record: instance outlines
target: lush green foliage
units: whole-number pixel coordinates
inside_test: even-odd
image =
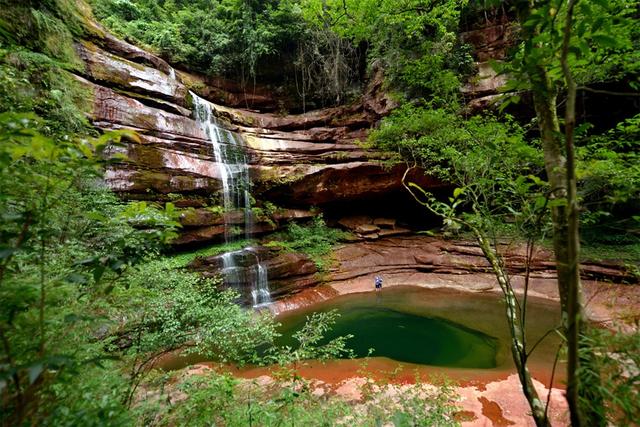
[[[0,38],[4,43],[8,42],[22,47],[30,51],[39,52],[68,67],[74,68],[81,65],[75,53],[72,43],[74,37],[85,33],[86,11],[78,7],[78,3],[73,0],[27,0],[19,2],[8,0],[1,0],[0,5]]]
[[[88,131],[87,120],[77,106],[86,105],[88,94],[79,88],[69,73],[64,70],[60,63],[43,54],[15,48],[4,49],[0,48],[0,107],[1,111],[26,112],[35,112],[40,116],[48,119],[44,130],[48,132],[73,132]]]
[[[582,377],[587,370],[597,371],[590,349],[579,343],[579,337],[587,331],[581,327],[578,215],[575,178],[574,147],[584,141],[584,135],[579,134],[589,126],[584,124],[574,133],[576,85],[601,81],[608,75],[628,79],[630,88],[638,89],[636,65],[624,66],[627,36],[638,31],[638,24],[631,17],[638,13],[635,4],[628,10],[623,2],[551,1],[542,2],[514,1],[523,37],[516,55],[499,68],[512,74],[505,91],[532,91],[546,167],[546,176],[532,170],[526,156],[513,158],[510,153],[518,147],[500,148],[505,135],[495,130],[497,138],[482,138],[476,118],[462,122],[456,117],[448,117],[461,128],[456,132],[431,112],[421,115],[409,107],[371,136],[374,140],[403,154],[405,159],[445,178],[457,187],[448,202],[441,201],[415,184],[407,183],[406,188],[428,209],[443,218],[446,226],[454,229],[464,225],[473,231],[485,255],[491,264],[505,294],[508,320],[512,332],[514,357],[537,424],[547,424],[546,410],[540,406],[526,371],[526,354],[521,353],[525,313],[527,284],[525,284],[525,302],[517,302],[495,244],[493,250],[489,242],[502,234],[496,230],[496,220],[514,222],[527,239],[528,249],[544,230],[547,208],[551,208],[559,287],[568,352],[568,400],[573,424],[589,423],[604,424],[607,415],[602,408],[608,391],[616,384],[601,382],[597,374],[589,384]],[[631,186],[626,186],[616,178],[636,157],[628,155],[627,138],[621,138],[622,144],[614,144],[615,131],[592,139],[583,145],[581,161],[592,166],[582,176],[582,195],[596,199],[594,210],[587,214],[592,222],[611,213],[601,207],[637,197],[633,185],[637,172],[631,169],[629,179]],[[563,134],[558,117],[558,91],[565,89],[568,94]],[[593,182],[606,182],[604,190],[597,196],[593,191]],[[521,146],[535,157],[536,152],[520,137]],[[613,57],[609,68],[603,64],[607,57]],[[519,94],[511,94],[510,101],[519,101]],[[635,119],[628,122],[632,134]],[[414,120],[427,124],[425,128],[415,124]],[[632,144],[637,145],[637,137],[631,136]],[[628,127],[622,124],[618,129],[624,132]],[[541,178],[549,179],[550,189]]]
[[[395,85],[407,90],[411,96],[423,96],[441,107],[456,104],[461,79],[474,71],[469,49],[458,41],[456,34],[460,12],[467,1],[452,0],[436,3],[424,0],[386,1],[323,1],[273,0],[266,2],[252,2],[233,0],[182,2],[150,0],[93,0],[96,15],[113,31],[152,48],[172,62],[209,74],[222,74],[245,81],[260,76],[262,80],[272,78],[265,69],[276,68],[278,83],[294,86],[304,105],[310,100],[318,98],[326,102],[339,103],[348,100],[350,88],[362,79],[361,58],[365,54],[369,64],[384,68]]]
[[[177,213],[172,204],[123,203],[101,185],[105,146],[135,134],[115,133],[97,137],[82,114],[88,97],[69,73],[81,68],[71,40],[85,32],[83,15],[73,0],[22,1],[0,3],[0,424],[85,425],[175,424],[280,425],[285,421],[307,425],[454,424],[451,389],[445,387],[425,400],[424,390],[411,389],[394,402],[374,393],[369,396],[375,404],[352,406],[332,398],[317,398],[294,368],[304,359],[327,359],[345,353],[345,336],[320,347],[322,337],[335,319],[332,313],[314,316],[296,336],[299,346],[274,349],[275,325],[269,316],[246,311],[234,304],[236,294],[219,290],[219,280],[206,280],[182,269],[194,256],[215,254],[243,246],[244,242],[163,258],[161,249],[175,234]],[[419,192],[452,230],[466,223],[498,236],[515,229],[519,237],[536,238],[545,233],[548,189],[536,140],[509,117],[463,117],[455,113],[461,79],[473,71],[469,50],[459,42],[456,32],[465,1],[389,0],[272,0],[265,2],[233,0],[94,0],[96,15],[119,34],[152,47],[173,62],[202,72],[238,76],[245,82],[260,76],[263,64],[278,64],[303,98],[312,95],[336,103],[349,99],[348,88],[361,78],[362,55],[371,69],[385,68],[389,83],[420,102],[405,105],[385,120],[370,138],[378,147],[397,153],[398,158],[456,185],[447,202]],[[626,230],[635,226],[640,179],[638,156],[639,116],[634,116],[608,131],[590,134],[586,123],[578,129],[578,170],[585,228],[601,243],[624,243],[637,252],[638,238]],[[637,90],[639,30],[636,1],[579,1],[569,63],[580,86],[615,79]],[[582,381],[593,391],[589,405],[620,425],[638,420],[637,393],[638,335],[592,333],[584,342]],[[563,86],[558,55],[562,41],[563,1],[543,1],[523,25],[539,28],[539,36],[523,42],[503,68],[515,77],[507,89],[525,90],[536,84],[526,77],[527,68],[545,66],[556,89]],[[275,363],[284,367],[280,375],[290,381],[262,389],[218,373],[182,379],[152,370],[163,356],[180,352],[232,363]],[[322,271],[332,248],[345,234],[328,228],[320,216],[307,225],[292,224],[270,244],[310,255]],[[164,404],[172,389],[187,393],[181,401]],[[267,218],[276,208],[266,203],[253,213]],[[157,396],[139,403],[142,387]]]
[[[346,347],[347,340],[353,336],[349,335],[336,338],[325,344],[321,344],[325,334],[335,324],[336,320],[340,315],[335,311],[313,313],[311,316],[307,317],[305,325],[291,336],[298,342],[295,348],[287,346],[279,348],[273,348],[267,353],[266,360],[270,360],[287,370],[290,364],[294,364],[300,361],[312,359],[323,361],[336,358],[353,357],[353,352]]]
[[[207,73],[231,75],[243,79],[254,78],[260,70],[260,61],[271,56],[276,58],[290,49],[290,45],[303,35],[300,10],[292,1],[270,1],[264,2],[236,0],[169,2],[153,0],[93,0],[95,14],[112,30],[133,40],[154,48],[173,62]]]
[[[577,163],[576,170],[581,208],[580,219],[584,226],[582,236],[586,244],[616,244],[630,245],[638,242],[638,237],[629,231],[637,228],[638,173],[636,147],[639,139],[636,112],[632,110],[626,120],[607,130],[589,133],[592,126],[587,122],[578,122],[575,134]],[[610,94],[616,97],[635,93],[640,87],[640,71],[638,67],[638,37],[640,26],[637,16],[638,1],[593,1],[577,1],[573,16],[574,28],[567,42],[567,69],[571,74],[579,90],[591,91],[594,83],[616,82],[621,91],[615,91]],[[496,67],[509,73],[510,79],[504,90],[530,90],[535,87],[542,88],[539,93],[547,93],[547,100],[554,101],[566,88],[560,59],[567,11],[566,2],[552,0],[539,3],[526,14],[524,2],[517,7],[526,33],[536,35],[521,41],[512,59]],[[539,81],[539,77],[534,78],[541,69],[546,70],[548,82]],[[507,99],[519,101],[519,94]]]
[[[602,134],[585,135],[580,142],[578,149],[579,162],[577,172],[582,200],[582,205],[586,208],[582,216],[582,222],[585,227],[583,234],[588,242],[618,245],[640,243],[640,238],[625,231],[636,227],[640,217],[630,217],[624,214],[634,209],[634,204],[640,197],[640,159],[636,148],[640,139],[640,116],[636,115],[619,124],[614,128]]]
[[[2,214],[0,260],[0,297],[1,301],[0,326],[3,359],[7,361],[0,370],[2,390],[5,394],[3,414],[23,417],[38,406],[37,401],[27,401],[26,397],[36,393],[43,393],[59,379],[89,363],[97,363],[103,355],[88,338],[86,303],[110,292],[127,267],[158,248],[167,227],[175,224],[160,213],[138,206],[133,217],[130,209],[119,205],[107,191],[96,186],[96,180],[102,175],[98,155],[109,141],[120,136],[107,134],[98,139],[80,139],[48,138],[34,129],[41,126],[35,116],[2,113],[0,117],[0,210]]]
[[[640,374],[637,367],[640,366],[640,333],[636,332],[626,333],[614,333],[608,330],[592,329],[588,334],[581,337],[584,350],[581,356],[583,360],[580,376],[588,392],[586,396],[582,396],[582,404],[602,413],[606,418],[616,425],[625,426],[632,426],[640,416],[638,381]],[[597,396],[603,396],[602,400],[592,398]]]
[[[382,1],[335,0],[323,1],[318,0],[302,2],[304,17],[318,27],[330,28],[337,34],[356,44],[365,43],[368,47],[368,62],[384,69],[393,84],[407,90],[410,97],[425,97],[436,106],[455,108],[460,85],[460,77],[465,77],[474,70],[469,48],[460,43],[457,32],[461,9],[467,4],[466,0],[450,0],[438,2],[424,0]]]
[[[193,352],[225,362],[265,362],[256,350],[270,344],[276,333],[271,318],[242,309],[234,303],[236,294],[218,291],[217,283],[178,269],[175,259],[158,258],[161,243],[173,234],[174,222],[170,203],[163,212],[143,203],[123,205],[105,190],[95,186],[101,171],[96,155],[114,135],[107,135],[97,140],[57,140],[43,136],[32,128],[37,122],[35,118],[7,113],[0,116],[0,172],[2,179],[0,204],[3,213],[0,282],[2,357],[7,361],[0,370],[3,424],[19,422],[27,417],[44,424],[67,420],[71,424],[82,420],[87,425],[124,422],[129,416],[126,408],[132,404],[139,384],[161,356],[174,351]],[[300,349],[271,350],[269,358],[292,361],[313,355],[330,354],[343,348],[343,340],[312,352],[313,342],[306,342]],[[304,333],[305,339],[314,336],[310,331],[322,332],[331,319],[317,319]]]
[[[36,5],[24,2],[0,8],[0,71],[0,112],[8,111],[30,113],[34,112],[47,121],[41,124],[40,130],[47,134],[77,132],[86,133],[90,130],[83,112],[88,104],[88,94],[80,88],[68,70],[76,70],[83,66],[72,46],[72,37],[82,32],[82,17],[75,6],[66,0],[59,0]]]
[[[397,152],[407,163],[407,167],[420,167],[457,187],[450,201],[455,209],[448,212],[447,216],[473,212],[475,220],[491,221],[494,232],[506,233],[508,224],[518,224],[517,233],[522,237],[527,236],[525,223],[540,216],[540,209],[546,206],[545,185],[538,177],[542,169],[541,153],[526,143],[523,129],[516,123],[508,119],[501,121],[495,118],[477,116],[466,119],[444,110],[433,110],[405,105],[383,121],[382,126],[370,134],[370,140],[380,148]],[[461,225],[450,218],[445,225],[456,229]]]
[[[391,393],[385,386],[368,383],[362,388],[367,401],[361,404],[350,404],[338,397],[313,394],[314,388],[312,383],[299,378],[289,385],[277,382],[265,385],[214,373],[207,373],[201,376],[192,376],[180,379],[175,386],[168,385],[164,391],[168,399],[181,391],[188,396],[186,400],[178,401],[171,407],[162,404],[160,399],[166,399],[164,395],[147,404],[145,425],[184,425],[203,426],[210,425],[241,426],[251,425],[270,426],[290,425],[321,426],[347,425],[352,426],[367,426],[391,424],[398,426],[458,426],[454,418],[456,408],[450,404],[454,398],[452,387],[446,385],[433,389],[421,385],[405,386]]]
[[[199,257],[206,257],[218,255],[227,252],[235,251],[255,244],[255,241],[251,240],[239,240],[230,242],[214,245],[201,248],[194,251],[190,251],[172,254],[164,258],[162,264],[168,268],[179,268],[186,267],[190,262]]]
[[[526,215],[532,215],[543,206],[547,206],[541,155],[535,141],[528,143],[524,129],[508,117],[498,118],[477,116],[467,119],[446,111],[415,107],[407,104],[392,113],[370,136],[370,141],[378,147],[398,154],[394,161],[405,161],[409,167],[418,166],[468,192],[466,196],[474,195],[486,207],[502,233],[507,232],[516,215],[524,214],[521,210],[530,205],[533,210]],[[627,213],[638,198],[639,164],[635,148],[639,137],[637,133],[637,117],[632,117],[604,134],[585,135],[579,143],[578,152],[580,161],[578,165],[579,190],[584,208],[582,214],[586,244],[612,244],[622,251],[622,245],[634,245],[639,239],[627,230],[636,226],[637,221]],[[633,246],[629,246],[629,258],[637,261]],[[469,208],[468,204],[460,203],[458,208]],[[582,132],[587,132],[587,125]]]
[[[278,247],[290,252],[301,252],[310,256],[314,261],[320,271],[328,267],[327,263],[330,262],[327,258],[333,247],[338,241],[346,236],[345,232],[327,227],[321,215],[313,219],[308,225],[301,225],[294,223],[289,224],[286,233],[279,233],[274,236],[275,240],[270,241],[267,245]]]
[[[640,88],[640,74],[638,54],[640,27],[636,16],[639,2],[626,0],[604,1],[593,0],[577,2],[574,20],[576,29],[572,32],[568,59],[572,74],[579,85],[586,85],[593,82],[620,81],[627,83],[632,91]],[[560,58],[566,12],[566,3],[560,0],[540,2],[526,19],[527,29],[535,30],[537,35],[534,39],[522,41],[511,61],[496,65],[498,69],[509,73],[510,81],[505,90],[526,90],[531,88],[533,82],[527,76],[528,71],[535,67],[545,67],[554,86],[564,87]]]

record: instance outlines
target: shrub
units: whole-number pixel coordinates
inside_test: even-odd
[[[327,255],[329,255],[333,247],[338,241],[346,236],[345,232],[327,227],[321,215],[313,219],[308,225],[301,225],[294,223],[289,224],[287,231],[276,236],[276,240],[269,242],[268,246],[280,247],[284,250],[292,252],[301,252],[310,256],[314,261],[321,272],[328,267],[327,262]]]

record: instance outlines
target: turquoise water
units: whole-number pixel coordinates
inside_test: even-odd
[[[400,362],[449,367],[483,369],[496,367],[496,358],[498,346],[498,339],[484,333],[445,319],[406,312],[395,308],[390,308],[378,299],[366,298],[349,299],[347,304],[341,303],[324,305],[320,311],[337,309],[341,316],[326,337],[325,341],[336,337],[350,334],[355,336],[348,341],[348,347],[355,352],[356,357],[366,357],[369,353],[369,349],[373,349],[372,357],[386,357]],[[279,319],[282,323],[280,344],[295,346],[296,341],[290,336],[302,327],[309,312],[303,312]]]
[[[498,294],[467,293],[444,289],[432,290],[422,288],[394,286],[378,292],[361,293],[338,296],[326,301],[310,305],[295,311],[286,312],[276,318],[282,325],[280,331],[285,334],[278,344],[294,345],[291,335],[303,325],[307,316],[317,311],[338,310],[342,315],[327,338],[350,334],[354,335],[349,344],[359,358],[367,356],[370,348],[375,349],[372,355],[402,363],[463,369],[467,373],[482,371],[513,369],[513,363],[509,345],[510,339],[505,317],[504,303]],[[527,339],[529,348],[545,335],[529,359],[529,367],[538,379],[548,382],[558,346],[560,342],[556,334],[547,335],[548,331],[558,326],[560,321],[558,303],[529,296],[528,305]],[[197,355],[181,356],[172,354],[157,365],[163,369],[172,370],[209,360]],[[554,378],[562,382],[562,369],[559,368]],[[395,369],[393,364],[385,365],[384,369]]]

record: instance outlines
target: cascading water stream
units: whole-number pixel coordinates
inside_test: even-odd
[[[271,303],[270,293],[268,283],[267,269],[261,264],[258,253],[253,250],[253,248],[247,248],[247,250],[255,255],[256,262],[255,265],[255,274],[253,283],[255,283],[251,293],[255,307],[264,306]]]
[[[221,180],[224,211],[225,243],[229,243],[238,239],[236,212],[244,211],[242,227],[243,225],[245,238],[249,238],[252,234],[253,220],[251,208],[250,181],[246,153],[243,142],[239,135],[220,126],[212,104],[190,91],[194,104],[196,121],[203,130],[211,143]],[[223,263],[223,274],[228,285],[237,287],[246,282],[251,283],[251,293],[254,307],[263,306],[271,302],[266,269],[261,263],[257,252],[251,248],[226,253],[221,256]],[[255,265],[248,265],[239,262],[246,258],[248,253],[255,257]]]

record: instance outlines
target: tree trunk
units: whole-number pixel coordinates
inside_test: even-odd
[[[524,394],[529,404],[536,426],[541,427],[549,427],[550,424],[547,418],[545,408],[533,384],[531,376],[527,366],[527,358],[526,349],[524,345],[524,337],[525,333],[523,328],[524,322],[521,322],[516,296],[510,283],[510,279],[497,255],[484,235],[476,228],[472,227],[473,231],[486,258],[490,263],[505,297],[505,303],[507,322],[510,330],[511,342],[510,346],[513,359],[517,370]]]
[[[557,275],[563,321],[565,327],[567,314],[569,281],[569,258],[567,243],[569,235],[566,204],[554,203],[554,200],[566,200],[567,190],[566,160],[563,154],[563,143],[557,113],[557,90],[544,66],[536,62],[532,62],[525,56],[524,65],[532,87],[534,106],[538,122],[544,156],[545,169],[551,190],[551,203],[553,230],[553,243],[556,262]],[[526,22],[531,13],[531,3],[527,0],[518,2],[518,19],[521,24]],[[523,33],[521,37],[529,43],[538,35],[538,29],[522,26]]]
[[[525,69],[531,82],[536,114],[538,118],[545,163],[545,167],[551,189],[553,233],[553,241],[556,264],[558,288],[561,302],[562,323],[566,338],[568,351],[567,372],[568,383],[567,392],[567,400],[570,409],[572,426],[577,427],[583,425],[578,399],[579,385],[578,377],[579,361],[579,336],[582,314],[581,291],[579,271],[579,214],[577,198],[574,149],[575,105],[576,85],[572,78],[567,59],[573,21],[573,8],[577,0],[569,0],[566,14],[561,57],[561,63],[568,92],[565,119],[565,134],[563,139],[557,116],[557,99],[556,89],[545,66],[525,57]],[[520,1],[518,5],[518,18],[521,24],[525,23],[531,14],[532,6],[529,1]],[[540,33],[537,28],[523,25],[523,39],[530,43]],[[563,145],[567,158],[563,153]]]
[[[552,86],[546,71],[540,67],[536,66],[536,71],[538,83],[534,83],[533,90],[534,106],[538,119],[544,156],[545,168],[551,191],[550,197],[552,201],[551,205],[553,229],[553,242],[563,322],[563,326],[566,326],[568,302],[568,293],[570,278],[569,263],[569,255],[567,245],[569,234],[566,204],[560,201],[566,200],[567,193],[566,168],[566,161],[562,151],[562,139],[557,115],[556,96],[556,90]],[[554,200],[560,202],[554,204]]]
[[[567,365],[568,370],[567,387],[567,400],[569,404],[571,416],[571,422],[574,427],[584,425],[582,413],[579,403],[579,338],[582,327],[582,312],[581,289],[579,266],[579,211],[575,170],[574,130],[575,126],[576,85],[569,66],[568,57],[574,6],[578,0],[569,0],[563,37],[563,46],[561,54],[561,64],[567,89],[567,101],[565,113],[565,150],[567,159],[566,170],[567,194],[567,287],[567,312],[568,316],[567,329],[568,356]]]

